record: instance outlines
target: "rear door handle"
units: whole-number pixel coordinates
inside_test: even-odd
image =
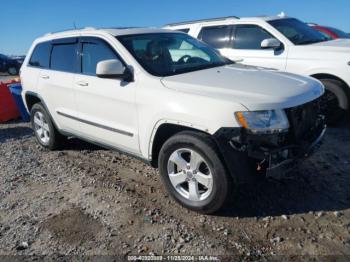
[[[86,82],[84,81],[80,81],[75,84],[77,84],[81,86],[86,86],[90,85]]]
[[[42,75],[41,78],[44,79],[49,79],[50,78],[49,75]]]

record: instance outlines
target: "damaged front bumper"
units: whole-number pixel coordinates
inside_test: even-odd
[[[277,179],[283,178],[291,171],[300,160],[309,156],[320,146],[323,137],[326,131],[326,126],[324,123],[324,118],[320,116],[311,128],[301,137],[296,137],[292,127],[287,132],[271,134],[251,134],[242,128],[221,128],[214,136],[224,158],[227,166],[232,174],[237,175],[240,182],[251,181],[246,174],[242,174],[240,167],[244,164],[242,160],[244,156],[248,157],[255,167],[249,171],[262,173],[269,177]],[[237,163],[237,154],[240,159]]]
[[[292,145],[285,148],[281,148],[271,151],[267,153],[268,161],[269,165],[266,169],[266,177],[269,177],[277,179],[282,178],[288,173],[293,170],[293,169],[300,160],[309,156],[319,147],[326,131],[326,126],[324,126],[317,138],[309,144],[299,145]],[[284,159],[280,157],[281,154],[287,156]]]

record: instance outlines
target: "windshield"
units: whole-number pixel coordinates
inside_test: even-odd
[[[155,33],[151,34],[129,35],[116,37],[122,43],[141,65],[143,68],[151,74],[157,76],[168,76],[199,70],[225,65],[233,62],[221,56],[214,49],[203,43],[183,33]]]
[[[274,27],[292,42],[296,45],[303,45],[317,43],[322,42],[330,40],[329,39],[316,30],[312,28],[306,24],[296,19],[292,18],[283,19],[268,21]]]

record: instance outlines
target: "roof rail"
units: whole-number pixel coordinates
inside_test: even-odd
[[[72,31],[87,30],[93,30],[97,28],[91,27],[85,27],[83,28],[73,28],[60,30],[52,32],[50,32],[46,34],[45,35],[45,36],[54,34],[68,32]]]
[[[142,28],[140,27],[132,26],[128,27],[127,26],[123,27],[101,27],[97,28],[100,30],[109,29],[113,29],[122,30],[129,29]]]
[[[215,18],[204,19],[194,20],[182,22],[166,24],[165,26],[173,26],[189,24],[197,23],[202,22],[207,22],[216,21],[232,19],[240,19],[239,17],[235,16],[229,16],[225,17],[221,17]]]

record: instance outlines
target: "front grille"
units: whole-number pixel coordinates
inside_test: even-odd
[[[291,138],[294,142],[298,144],[304,141],[311,141],[317,137],[320,129],[324,127],[322,126],[323,118],[320,112],[320,99],[317,99],[302,105],[295,107],[287,109],[286,111],[290,124],[290,132]]]

